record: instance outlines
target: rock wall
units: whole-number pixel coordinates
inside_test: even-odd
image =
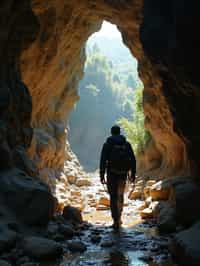
[[[0,69],[1,79],[1,143],[0,147],[5,156],[0,162],[0,168],[9,167],[18,164],[33,174],[37,172],[25,155],[26,150],[35,163],[40,173],[54,170],[58,173],[62,171],[64,162],[68,155],[68,150],[65,145],[67,133],[66,128],[68,115],[78,97],[76,90],[77,85],[83,73],[83,67],[85,58],[84,45],[87,39],[91,34],[99,29],[101,23],[104,19],[116,24],[121,32],[125,43],[139,61],[140,75],[145,85],[144,96],[144,107],[146,119],[146,126],[150,131],[153,137],[153,146],[149,148],[145,157],[144,172],[159,175],[185,175],[198,172],[199,159],[198,154],[200,143],[199,127],[196,120],[200,111],[199,102],[199,82],[197,66],[200,54],[198,50],[200,40],[194,29],[199,22],[198,13],[198,4],[195,0],[175,1],[143,0],[115,0],[77,1],[55,0],[45,1],[37,0],[16,2],[16,1],[1,1],[0,8],[3,18],[0,25],[1,29],[1,65]],[[32,108],[32,119],[30,118]]]

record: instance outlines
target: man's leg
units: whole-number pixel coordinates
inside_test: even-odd
[[[126,182],[126,178],[122,177],[121,176],[118,180],[117,193],[118,204],[118,208],[119,222],[121,222],[121,217],[123,209],[124,201],[124,194]]]
[[[108,190],[110,197],[110,205],[111,213],[114,223],[115,224],[116,224],[119,218],[118,203],[118,190],[117,181],[117,177],[112,174],[110,174],[107,178],[107,182]]]

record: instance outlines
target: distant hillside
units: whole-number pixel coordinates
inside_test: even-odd
[[[89,49],[96,44],[97,44],[100,50],[108,59],[112,61],[113,64],[119,68],[119,67],[123,65],[124,66],[126,65],[133,68],[137,68],[137,62],[130,52],[130,51],[123,43],[119,38],[112,38],[112,39],[108,37],[97,35],[92,35],[88,41],[87,46],[88,50]]]

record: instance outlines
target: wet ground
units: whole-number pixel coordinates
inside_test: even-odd
[[[93,266],[91,265],[101,266],[105,265],[112,266],[143,266],[147,265],[152,266],[170,266],[175,265],[172,261],[168,249],[170,242],[170,238],[166,236],[161,236],[158,234],[155,222],[151,220],[146,221],[142,221],[138,211],[138,207],[142,202],[138,200],[129,200],[127,196],[128,192],[125,195],[125,204],[123,214],[123,227],[118,231],[114,231],[111,226],[112,222],[109,210],[97,211],[95,206],[88,205],[89,200],[87,196],[93,194],[97,198],[102,194],[106,195],[106,190],[101,185],[97,177],[93,177],[95,185],[81,190],[85,199],[85,207],[83,211],[84,220],[88,221],[84,229],[77,235],[75,240],[80,241],[86,245],[87,249],[84,253],[69,253],[66,242],[66,252],[61,262],[54,264],[48,264],[48,266],[52,266],[59,265],[63,266],[67,265],[74,266]]]

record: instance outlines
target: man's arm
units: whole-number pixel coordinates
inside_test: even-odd
[[[100,178],[102,183],[105,183],[105,172],[106,168],[107,158],[108,145],[106,142],[103,146],[101,153],[100,162]]]
[[[131,180],[134,181],[135,181],[136,169],[136,159],[131,145],[129,144],[131,143],[128,143],[128,147],[130,155],[131,165]]]

